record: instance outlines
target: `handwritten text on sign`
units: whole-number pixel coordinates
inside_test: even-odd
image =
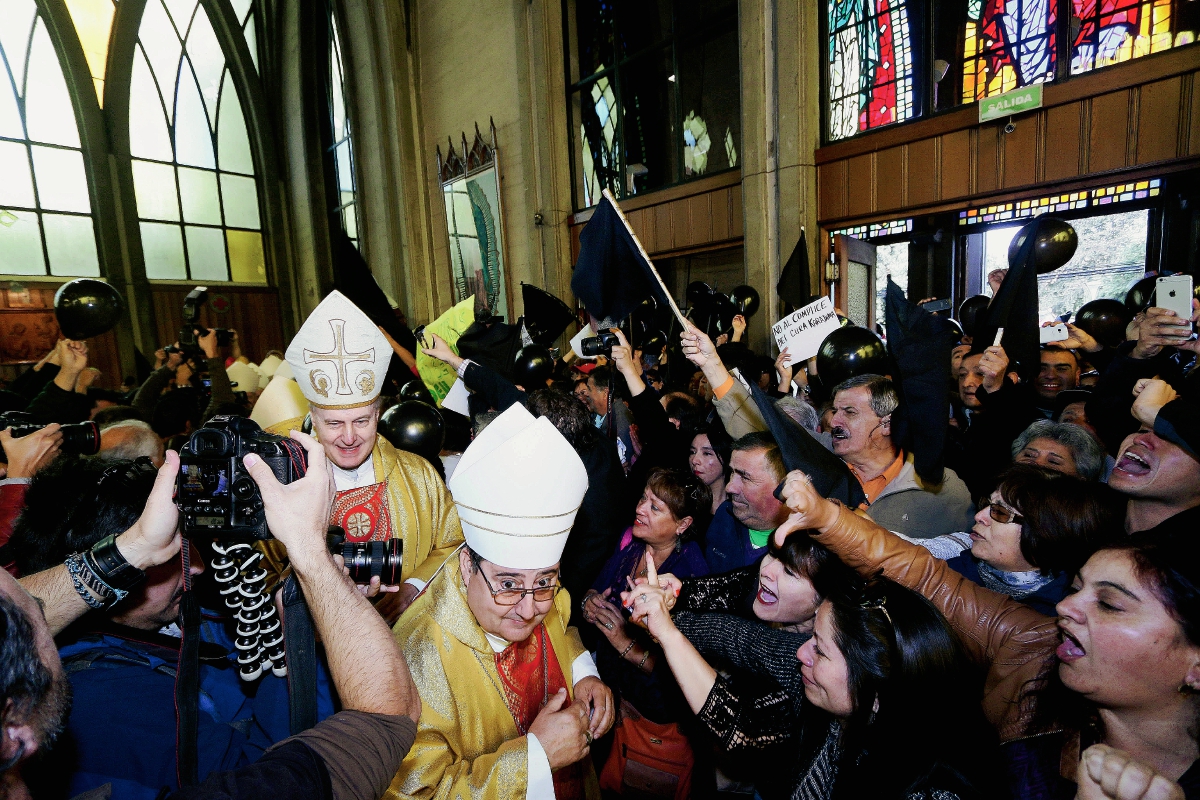
[[[771,327],[778,347],[781,351],[787,349],[789,353],[789,366],[815,356],[821,344],[828,334],[839,327],[839,321],[829,298],[823,297],[785,317]]]

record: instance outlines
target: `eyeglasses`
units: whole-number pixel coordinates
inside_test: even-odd
[[[505,606],[516,606],[522,601],[525,595],[532,595],[534,602],[541,603],[551,601],[563,587],[557,582],[550,586],[536,587],[532,589],[502,589],[498,590],[494,588],[477,562],[476,567],[477,573],[482,577],[494,600],[497,604]]]
[[[979,502],[979,507],[981,510],[986,508],[992,520],[1000,524],[1014,523],[1019,525],[1024,524],[1025,518],[1011,509],[999,503],[990,501],[988,498],[981,498]]]

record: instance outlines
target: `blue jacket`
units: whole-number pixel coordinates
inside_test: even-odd
[[[768,547],[754,548],[750,540],[748,528],[733,516],[730,503],[727,499],[718,508],[708,528],[705,547],[705,558],[712,574],[719,574],[742,568],[756,563],[766,551]]]
[[[1052,618],[1057,616],[1056,606],[1065,596],[1072,578],[1064,572],[1059,574],[1051,581],[1032,594],[1019,598],[1013,598],[1043,614]],[[958,556],[948,560],[946,564],[964,577],[978,584],[983,585],[979,572],[977,558],[967,549]]]
[[[66,729],[47,758],[46,778],[62,786],[65,782],[67,798],[110,783],[113,799],[153,800],[164,786],[176,790],[176,719],[174,694],[179,640],[159,634],[116,628],[84,634],[59,650],[73,693],[73,705]],[[240,681],[232,641],[220,623],[207,617],[201,631],[201,640],[214,646],[202,646],[197,745],[198,775],[201,781],[210,772],[237,768],[255,762],[269,746],[289,736],[289,707],[287,681],[268,674],[252,684]],[[318,663],[318,718],[325,718],[334,712],[327,671]]]

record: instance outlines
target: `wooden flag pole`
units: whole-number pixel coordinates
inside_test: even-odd
[[[685,331],[689,324],[677,305],[671,293],[657,271],[639,239],[632,229],[628,221],[609,189],[605,188],[602,192],[603,197],[608,200],[618,215],[661,288],[673,312]]]

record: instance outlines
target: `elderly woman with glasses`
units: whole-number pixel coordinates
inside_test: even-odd
[[[915,542],[947,562],[947,566],[975,583],[1019,601],[1044,614],[1053,615],[1055,605],[1063,598],[1075,572],[1095,550],[1123,531],[1124,502],[1121,496],[1104,484],[1086,482],[1040,466],[1017,464],[1002,473],[994,490],[978,501],[973,530]]]

